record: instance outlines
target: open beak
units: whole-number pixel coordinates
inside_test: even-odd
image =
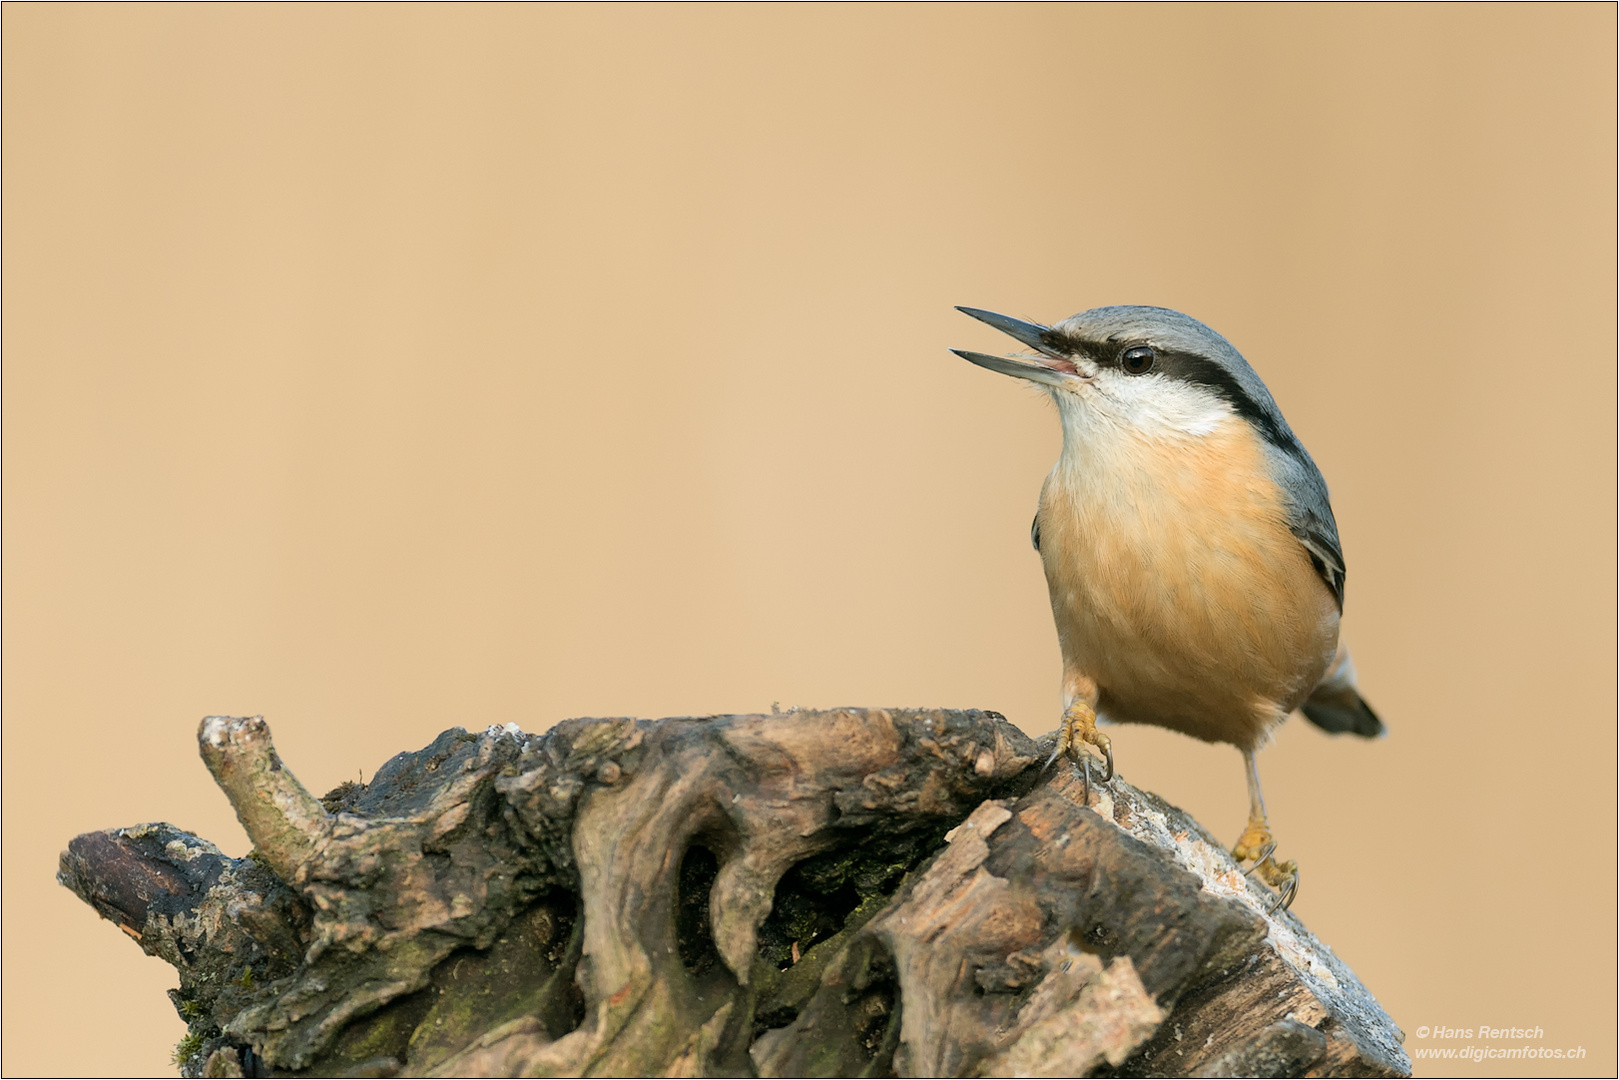
[[[958,310],[1003,332],[1042,354],[1038,357],[1005,357],[957,349],[950,351],[974,364],[987,369],[1051,386],[1063,385],[1063,376],[1076,376],[1078,372],[1075,365],[1062,348],[1058,336],[1047,327],[980,309],[958,306]]]

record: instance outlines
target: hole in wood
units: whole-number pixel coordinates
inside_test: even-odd
[[[900,989],[894,964],[886,949],[874,948],[864,985],[857,988],[848,1007],[857,1042],[876,1067],[869,1075],[891,1072],[893,1054],[898,1042]]]
[[[714,853],[700,844],[693,844],[685,853],[680,866],[675,907],[676,937],[677,950],[682,963],[695,979],[701,980],[716,968],[724,969],[713,939],[710,920],[710,897],[719,869],[719,862]]]

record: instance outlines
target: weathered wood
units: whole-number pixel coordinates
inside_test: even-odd
[[[475,736],[457,729],[316,801],[277,759],[262,719],[208,718],[199,733],[204,756],[256,846],[242,861],[166,824],[83,835],[63,853],[60,880],[181,974],[175,1001],[192,1032],[176,1053],[184,1075],[941,1075],[1409,1075],[1397,1030],[1353,975],[1291,915],[1266,916],[1270,900],[1187,815],[1121,781],[1089,787],[1070,763],[1041,771],[1042,748],[994,713],[947,710],[839,710],[655,721],[574,719],[536,737],[506,726]]]

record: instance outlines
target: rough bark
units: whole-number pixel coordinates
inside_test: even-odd
[[[1122,781],[1090,785],[1069,762],[1043,771],[1041,747],[992,712],[852,709],[656,721],[572,719],[537,737],[508,727],[446,732],[423,750],[394,757],[365,785],[346,784],[317,801],[279,761],[261,718],[207,718],[199,733],[203,756],[256,846],[240,861],[165,823],[82,835],[62,855],[59,880],[181,975],[173,1000],[191,1030],[175,1054],[183,1075],[1295,1076],[1410,1075],[1397,1028],[1348,968],[1289,914],[1266,915],[1272,899],[1187,815]]]

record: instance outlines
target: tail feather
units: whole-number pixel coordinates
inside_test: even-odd
[[[1386,728],[1382,721],[1358,695],[1351,691],[1348,696],[1351,700],[1347,702],[1337,701],[1327,702],[1320,700],[1319,692],[1303,704],[1302,711],[1308,720],[1325,731],[1336,733],[1352,732],[1363,737],[1376,737],[1386,733]]]
[[[1350,732],[1368,738],[1380,736],[1386,732],[1386,726],[1361,697],[1356,685],[1354,665],[1341,641],[1334,662],[1328,672],[1301,707],[1306,718],[1318,727],[1332,733]]]

